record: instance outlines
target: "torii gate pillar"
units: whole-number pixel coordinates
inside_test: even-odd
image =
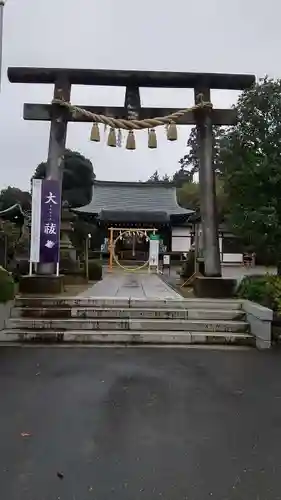
[[[195,111],[197,131],[197,139],[199,148],[199,164],[200,200],[200,208],[203,237],[204,265],[206,277],[221,277],[221,267],[218,232],[218,223],[216,199],[216,195],[215,174],[213,166],[213,147],[212,114],[211,109],[203,108]],[[198,103],[201,97],[206,103],[211,101],[210,89],[203,88],[197,88],[195,91],[195,103]]]

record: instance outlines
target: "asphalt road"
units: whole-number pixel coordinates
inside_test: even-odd
[[[4,500],[140,500],[205,500],[211,498],[218,500],[264,500],[281,499],[281,353],[260,353],[255,350],[245,351],[224,351],[152,349],[80,348],[48,348],[1,348],[0,354],[0,498]]]

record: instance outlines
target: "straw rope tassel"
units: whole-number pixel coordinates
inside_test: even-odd
[[[90,140],[96,142],[100,142],[100,134],[99,127],[98,123],[95,122],[92,127],[91,132]]]
[[[134,132],[133,130],[130,130],[128,133],[126,147],[127,150],[135,150],[136,148],[136,144]]]
[[[176,141],[178,139],[177,128],[176,123],[172,122],[168,125],[167,130],[167,139],[170,141]]]
[[[148,147],[149,149],[153,149],[157,148],[157,137],[156,132],[154,128],[150,129],[149,128],[148,135]]]
[[[116,138],[116,132],[114,128],[112,127],[111,126],[110,131],[108,137],[107,145],[111,147],[116,147],[117,143]]]

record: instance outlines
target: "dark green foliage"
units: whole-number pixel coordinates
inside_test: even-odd
[[[183,207],[189,209],[193,209],[197,212],[201,211],[200,210],[200,184],[192,181],[193,182],[185,182],[181,187],[177,189],[177,195],[178,203]],[[223,220],[228,209],[228,205],[227,196],[224,189],[224,184],[222,180],[218,178],[216,182],[217,206],[219,221]]]
[[[187,144],[188,152],[179,162],[181,166],[180,171],[175,174],[174,178],[179,184],[179,188],[183,182],[189,182],[193,180],[194,174],[199,173],[199,158],[198,160],[199,151],[197,137],[197,131],[196,127],[192,127]],[[217,126],[213,126],[213,136],[214,152],[213,161],[215,172],[218,174],[220,174],[222,170],[222,160],[220,154],[220,148],[221,140],[224,135],[225,131],[223,127]]]
[[[1,190],[0,195],[0,211],[3,211],[11,207],[16,204],[20,204],[23,211],[29,211],[31,208],[31,194],[18,188],[10,186]]]
[[[183,185],[188,183],[192,183],[193,179],[193,174],[188,170],[187,166],[183,163],[182,162],[180,169],[173,174],[173,179],[172,179],[178,189],[182,187],[183,187]],[[180,160],[180,164],[181,162],[183,160]]]
[[[263,276],[251,275],[243,278],[238,288],[237,294],[239,298],[241,298],[256,302],[266,307],[268,307],[274,310],[279,310],[281,305],[281,277],[273,275],[267,275]]]
[[[177,200],[180,206],[188,209],[192,209],[199,212],[200,208],[200,187],[199,183],[193,182],[185,182],[181,187],[177,189]]]
[[[171,181],[168,175],[169,174],[164,174],[163,177],[161,177],[157,169],[149,178],[146,182],[161,182],[170,183]]]
[[[253,88],[246,91],[239,97],[237,105],[238,117],[238,124],[227,133],[221,143],[221,157],[224,164],[224,180],[229,202],[229,222],[234,232],[244,238],[245,243],[253,245],[256,251],[263,252],[274,255],[276,264],[280,260],[281,246],[281,110],[281,80],[274,81],[266,78],[258,82]]]
[[[15,282],[18,282],[21,276],[25,276],[29,274],[29,263],[28,259],[22,259],[18,260],[12,261],[11,266],[9,269],[11,271],[13,278]]]
[[[171,180],[169,176],[167,175],[169,174],[164,174],[164,176],[162,178],[162,182],[169,183],[171,182]]]
[[[92,163],[81,154],[70,150],[66,150],[61,165],[63,173],[62,193],[63,201],[67,201],[70,207],[78,207],[86,205],[91,201],[92,195],[92,187],[95,176]],[[46,162],[39,164],[35,172],[34,178],[44,179],[46,175]]]
[[[0,266],[0,303],[5,303],[9,301],[14,299],[15,295],[15,286],[14,281],[12,276],[7,270]]]
[[[252,245],[260,261],[260,256],[267,256],[267,260],[273,261],[281,273],[281,122],[281,80],[272,80],[268,78],[264,78],[251,88],[246,90],[240,95],[236,106],[238,117],[237,125],[227,128],[214,127],[214,168],[219,176],[222,187],[223,195],[218,196],[219,217],[224,219],[230,230],[243,240],[245,247]],[[192,128],[188,143],[189,150],[187,155],[180,161],[182,172],[193,174],[198,171],[198,149],[196,128]],[[194,205],[199,205],[199,198],[193,185],[189,188],[186,181],[178,191],[179,200],[182,206],[188,207]]]
[[[89,280],[92,281],[98,281],[102,279],[102,266],[100,262],[99,261],[91,260],[89,262]]]
[[[100,232],[98,228],[94,222],[89,223],[81,219],[78,219],[73,222],[73,230],[70,234],[70,238],[72,243],[76,249],[80,252],[85,252],[85,245],[87,238],[90,233],[91,237],[91,243],[95,244]]]
[[[151,176],[148,180],[148,182],[160,182],[161,180],[158,170],[156,170]]]
[[[68,257],[64,257],[60,259],[60,274],[74,274],[78,272],[79,270],[77,266],[77,262],[76,262]]]

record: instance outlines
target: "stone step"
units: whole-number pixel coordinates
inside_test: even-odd
[[[84,330],[71,330],[61,332],[38,330],[31,331],[23,329],[17,331],[13,330],[5,330],[0,333],[0,343],[17,342],[58,343],[113,344],[128,344],[173,345],[202,345],[206,344],[211,345],[240,345],[255,346],[255,340],[253,336],[247,333],[225,333],[216,331],[210,332],[196,331],[198,332],[174,332],[168,331],[164,332],[150,331],[145,332],[137,330],[133,332],[125,331],[119,332],[99,330],[95,332]]]
[[[48,319],[71,318],[103,318],[138,319],[142,318],[147,319],[163,319],[167,320],[176,319],[187,319],[218,320],[245,320],[245,314],[241,309],[233,310],[221,309],[223,310],[209,309],[170,309],[166,308],[162,309],[155,309],[149,308],[145,309],[135,308],[100,308],[84,307],[43,308],[15,307],[12,311],[12,318],[44,318]]]
[[[53,307],[60,308],[69,307],[116,308],[129,308],[170,309],[198,309],[237,310],[242,308],[242,300],[218,299],[139,299],[113,298],[101,297],[97,298],[73,297],[66,297],[56,298],[50,297],[44,298],[22,297],[17,297],[15,303],[16,307],[45,308],[49,308]]]
[[[68,330],[124,330],[163,331],[187,331],[191,332],[196,331],[217,332],[248,332],[249,326],[246,322],[242,321],[212,320],[190,320],[172,319],[168,321],[159,319],[102,319],[96,320],[92,319],[52,319],[40,319],[12,318],[7,321],[6,328],[10,329],[45,330],[65,331]]]

